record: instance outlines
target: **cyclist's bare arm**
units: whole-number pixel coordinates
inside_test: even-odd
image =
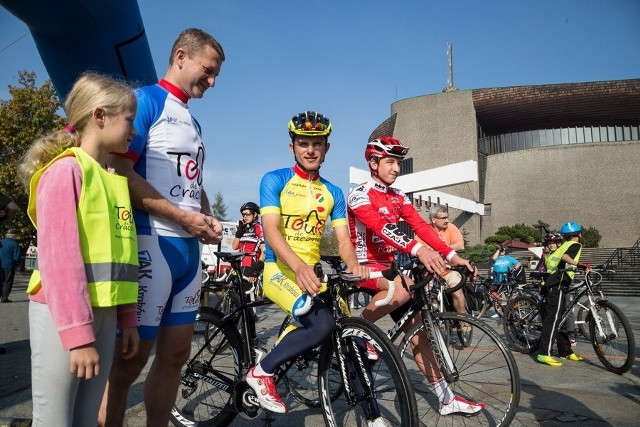
[[[296,283],[302,290],[312,296],[316,296],[320,289],[320,282],[312,267],[306,264],[291,248],[285,240],[280,231],[280,226],[281,216],[276,213],[267,213],[262,216],[262,223],[266,240],[278,259],[286,264],[296,275]]]
[[[201,212],[191,212],[180,209],[160,195],[151,184],[134,171],[132,160],[123,156],[109,155],[109,164],[121,175],[127,177],[129,185],[130,194],[133,205],[148,212],[153,215],[167,219],[177,223],[187,232],[200,239],[203,243],[212,244],[218,243],[222,237],[222,227],[218,220],[211,216],[208,210],[206,214]],[[208,201],[203,190],[204,199]]]

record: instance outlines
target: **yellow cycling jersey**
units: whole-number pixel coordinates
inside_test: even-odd
[[[320,260],[320,242],[326,222],[330,217],[332,226],[347,226],[346,205],[342,191],[336,186],[324,179],[317,176],[313,179],[296,165],[291,168],[281,169],[269,172],[263,176],[260,186],[260,202],[262,215],[276,213],[281,216],[280,231],[291,248],[306,264],[312,265]],[[277,262],[276,258],[267,241],[265,256],[265,262]]]

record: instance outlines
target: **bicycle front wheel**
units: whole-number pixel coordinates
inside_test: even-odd
[[[433,389],[424,376],[427,367],[415,359],[414,350],[419,355],[418,349],[413,349],[413,343],[427,339],[426,325],[421,322],[414,324],[405,335],[398,348],[409,371],[416,397],[421,425],[485,425],[498,426],[509,425],[515,416],[519,404],[520,392],[520,377],[515,359],[498,334],[481,320],[450,312],[434,314],[434,333],[440,335],[446,348],[440,350],[449,354],[442,356],[453,363],[455,374],[449,383],[450,388],[456,395],[472,401],[485,404],[485,409],[471,417],[460,414],[441,416],[439,411],[440,403]],[[462,321],[472,326],[474,331],[472,344],[466,348],[454,332],[454,325]]]
[[[596,302],[595,309],[595,316],[592,312],[589,321],[589,327],[591,342],[598,358],[608,371],[618,374],[622,374],[628,371],[632,367],[635,357],[635,342],[633,333],[629,322],[618,306],[606,300],[601,300]]]
[[[238,332],[233,328],[222,324],[222,314],[206,307],[201,307],[196,318],[196,324],[199,330],[206,331],[202,334],[195,334],[192,343],[192,354],[196,354],[187,363],[181,374],[179,387],[175,403],[171,411],[171,421],[176,426],[192,427],[196,425],[201,426],[225,426],[230,424],[237,414],[234,405],[233,392],[235,384],[241,379],[242,371],[242,354],[241,339]]]
[[[320,403],[318,389],[318,364],[320,349],[319,346],[299,356],[284,373],[283,380],[287,388],[294,398],[309,407],[319,407]],[[330,369],[329,378],[331,394],[331,398],[334,399],[342,392],[342,388],[339,371],[334,359],[334,365]],[[296,323],[291,316],[287,316],[281,325],[278,336],[282,337],[285,331],[289,332],[289,328],[295,327]]]
[[[371,421],[381,418],[379,425],[396,426],[419,426],[415,397],[406,368],[393,345],[383,332],[376,326],[362,319],[345,317],[338,320],[332,339],[325,342],[321,347],[319,363],[319,387],[322,410],[326,425],[350,427],[355,426],[367,426]],[[344,392],[332,399],[333,381],[331,377],[337,363],[339,367]]]
[[[512,349],[521,353],[528,354],[532,353],[538,350],[540,343],[540,339],[542,332],[542,319],[537,301],[533,298],[525,295],[521,295],[511,300],[507,305],[503,322],[503,327],[506,339],[509,345]]]

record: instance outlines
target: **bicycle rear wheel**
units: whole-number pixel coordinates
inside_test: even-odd
[[[207,332],[195,335],[192,344],[192,354],[198,354],[188,361],[181,374],[179,387],[175,403],[171,411],[171,421],[176,426],[192,427],[196,425],[203,426],[225,426],[230,424],[237,414],[234,405],[233,393],[235,384],[241,379],[242,371],[242,354],[241,339],[238,332],[234,328],[222,325],[222,314],[206,307],[201,307],[196,317],[196,323],[199,329]]]
[[[413,341],[427,338],[426,326],[422,322],[414,324],[405,335],[400,343],[399,350],[407,366],[416,396],[421,425],[486,425],[497,426],[508,425],[513,420],[519,404],[520,392],[520,377],[516,362],[511,353],[497,333],[481,320],[449,312],[444,312],[434,315],[434,333],[442,335],[446,348],[441,350],[448,352],[457,373],[457,378],[449,382],[452,391],[457,395],[472,401],[484,403],[486,408],[471,417],[460,414],[441,416],[439,412],[439,401],[423,373],[414,356],[412,348]],[[453,331],[453,325],[463,320],[473,326],[474,333],[472,345],[465,347],[461,344],[456,334],[445,331]]]
[[[319,365],[319,385],[322,410],[326,425],[350,427],[355,426],[367,426],[371,420],[381,417],[388,426],[419,426],[415,398],[406,369],[393,345],[382,331],[374,325],[360,318],[344,318],[338,319],[333,337],[321,346]],[[331,398],[332,375],[337,360],[342,360],[341,368],[346,372],[341,376],[344,392],[335,399]],[[365,347],[367,342],[376,349],[377,359],[369,357]]]
[[[542,331],[542,320],[537,301],[532,297],[525,295],[521,295],[511,300],[507,305],[503,322],[503,326],[506,339],[509,345],[512,349],[521,353],[528,354],[532,353],[538,350]]]
[[[595,310],[597,315],[590,315],[589,327],[591,342],[598,358],[608,371],[618,374],[622,374],[628,371],[632,367],[635,357],[635,342],[633,332],[629,322],[622,312],[620,308],[606,300],[601,300],[596,302]],[[600,320],[597,322],[596,316]]]

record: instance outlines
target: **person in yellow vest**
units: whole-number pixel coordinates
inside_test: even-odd
[[[132,123],[136,113],[137,101],[131,88],[126,84],[100,74],[86,73],[76,81],[65,102],[68,125],[35,141],[27,152],[19,169],[20,178],[29,191],[28,215],[37,229],[38,265],[29,284],[29,318],[32,372],[33,426],[83,426],[96,425],[100,405],[113,358],[117,328],[126,344],[119,357],[129,358],[136,354],[139,344],[136,310],[138,290],[138,253],[136,232],[126,177],[113,174],[106,162],[109,152],[125,152],[135,133]]]
[[[588,263],[579,263],[582,247],[580,242],[582,228],[580,224],[572,222],[566,222],[559,231],[565,240],[560,247],[546,256],[545,261],[546,270],[549,275],[545,280],[544,288],[546,288],[545,297],[541,312],[543,319],[542,333],[537,361],[550,366],[562,366],[562,363],[552,356],[553,341],[557,341],[558,353],[560,358],[575,361],[581,361],[585,359],[573,352],[568,332],[564,329],[560,330],[559,324],[566,305],[565,292],[574,278],[574,271],[565,271],[575,267],[587,270],[591,268]]]

